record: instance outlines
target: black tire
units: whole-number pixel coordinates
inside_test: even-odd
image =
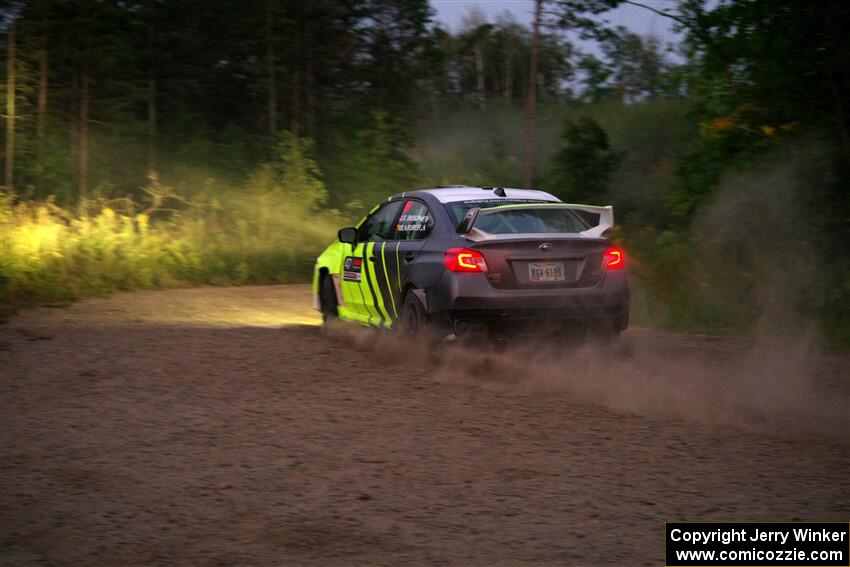
[[[400,332],[404,335],[410,337],[430,334],[430,323],[428,315],[423,306],[413,291],[409,291],[404,298],[398,323]]]
[[[320,303],[323,322],[326,325],[338,319],[338,303],[335,288],[332,279],[328,274],[321,278],[319,293]]]

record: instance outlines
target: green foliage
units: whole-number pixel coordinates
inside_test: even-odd
[[[615,88],[609,81],[615,72],[601,60],[592,54],[586,54],[579,60],[578,67],[583,75],[583,81],[582,98],[588,102],[599,102],[613,97],[615,93]]]
[[[414,153],[421,163],[419,184],[425,186],[460,184],[500,186],[519,186],[521,182],[523,116],[521,108],[507,103],[488,104],[486,109],[472,113],[462,107],[447,108],[425,126],[419,136]],[[562,112],[543,105],[539,110],[538,148],[543,151],[551,140],[557,137],[557,132],[548,128],[552,120],[550,114]]]
[[[612,99],[629,102],[666,98],[677,98],[682,95],[681,79],[676,66],[667,59],[659,38],[653,35],[642,37],[621,27],[615,31],[604,35],[601,42],[601,48],[606,57],[601,59],[592,54],[582,54],[577,64],[582,73],[582,87],[579,98],[588,102],[600,102]]]
[[[842,79],[850,74],[849,37],[844,30],[850,22],[850,5],[839,2],[820,4],[765,0],[743,0],[715,4],[696,0],[682,3],[680,16],[687,35],[686,43],[690,59],[686,74],[693,103],[693,118],[698,122],[702,136],[682,157],[684,185],[678,203],[685,214],[695,213],[705,195],[718,185],[719,173],[729,165],[737,167],[758,162],[767,153],[814,133],[825,134],[842,153],[842,160],[846,163],[850,146],[846,101],[850,99],[850,83]],[[832,203],[838,216],[845,218],[850,211],[845,197]],[[848,172],[844,167],[844,182],[835,183],[831,191],[844,192]]]
[[[0,225],[3,235],[0,269],[0,295],[6,300],[25,299],[64,300],[116,290],[159,285],[166,281],[169,265],[189,263],[191,259],[172,255],[169,250],[181,247],[183,241],[170,231],[151,232],[147,215],[121,215],[105,206],[92,218],[76,218],[50,202],[13,204],[6,195],[0,204]]]
[[[331,201],[334,206],[358,211],[370,208],[374,202],[384,199],[388,195],[408,190],[414,185],[416,178],[416,167],[408,152],[411,145],[410,131],[397,119],[384,112],[376,111],[364,117],[356,117],[357,123],[344,125],[335,130],[332,141],[325,146],[327,181],[332,188]]]
[[[248,188],[259,194],[267,194],[277,199],[290,210],[300,214],[315,210],[326,201],[328,196],[318,165],[311,156],[313,144],[312,140],[304,138],[300,139],[285,130],[278,133],[280,139],[277,145],[279,160],[269,164],[263,164],[249,176]]]
[[[695,136],[695,129],[686,116],[687,104],[680,100],[650,100],[625,106],[614,100],[590,106],[586,111],[596,118],[608,134],[611,146],[625,156],[611,177],[607,193],[596,199],[616,205],[618,223],[663,229],[670,227],[672,221],[669,206],[670,194],[680,186],[680,177],[676,167],[678,158],[682,150]]]
[[[576,119],[566,118],[564,125],[561,145],[552,158],[552,165],[545,179],[543,186],[569,202],[584,202],[596,195],[605,195],[611,175],[621,162],[624,156],[610,147],[607,134],[597,121],[588,116],[581,116]]]
[[[519,23],[506,11],[493,22],[486,21],[482,12],[473,10],[467,15],[458,33],[453,35],[438,27],[433,33],[434,49],[429,56],[431,86],[442,102],[473,104],[476,108],[484,109],[496,102],[522,103],[528,81],[528,63],[531,49],[532,35],[528,27]],[[539,97],[546,101],[566,99],[570,94],[568,83],[574,76],[577,54],[572,43],[566,41],[563,35],[543,29],[540,37],[538,91]]]
[[[632,287],[632,316],[636,325],[656,326],[707,333],[744,332],[760,316],[755,302],[741,301],[741,297],[751,297],[753,292],[753,278],[744,273],[730,283],[725,270],[714,271],[702,263],[704,259],[693,237],[686,232],[675,230],[659,230],[650,227],[642,229],[627,229],[624,236],[631,258],[630,271]]]
[[[92,216],[80,218],[51,201],[15,203],[10,195],[0,195],[0,301],[64,300],[122,290],[166,286],[180,281],[215,285],[301,281],[309,277],[312,261],[344,221],[336,211],[323,209],[326,193],[316,165],[308,156],[311,141],[282,135],[279,160],[259,166],[242,186],[230,187],[206,183],[215,191],[201,192],[190,202],[153,180],[146,190],[153,204],[144,211],[127,199],[104,201],[92,208]]]

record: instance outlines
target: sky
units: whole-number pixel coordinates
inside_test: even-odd
[[[498,14],[504,11],[510,12],[516,20],[522,23],[531,24],[535,0],[429,0],[436,11],[436,20],[452,31],[457,31],[465,15],[477,6],[489,21],[493,21]],[[676,41],[677,37],[672,30],[672,20],[658,15],[647,9],[631,5],[624,5],[604,15],[614,26],[621,25],[640,35],[656,34],[663,42]],[[675,10],[677,0],[644,0],[645,3],[657,9],[671,11]]]

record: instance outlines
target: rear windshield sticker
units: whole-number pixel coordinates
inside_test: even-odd
[[[491,204],[495,206],[505,204],[541,203],[552,203],[552,201],[537,199],[501,199],[497,200],[491,198],[487,199],[467,200],[461,202],[465,205],[487,204]]]

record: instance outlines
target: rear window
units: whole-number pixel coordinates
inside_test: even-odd
[[[562,208],[542,208],[512,209],[479,215],[473,227],[491,234],[541,234],[564,233],[577,233],[592,228],[580,216],[570,209]]]
[[[463,218],[468,210],[474,207],[487,208],[504,205],[514,204],[547,203],[551,203],[551,201],[530,199],[511,199],[503,198],[501,199],[488,199],[470,200],[446,203],[446,206],[456,226]]]

